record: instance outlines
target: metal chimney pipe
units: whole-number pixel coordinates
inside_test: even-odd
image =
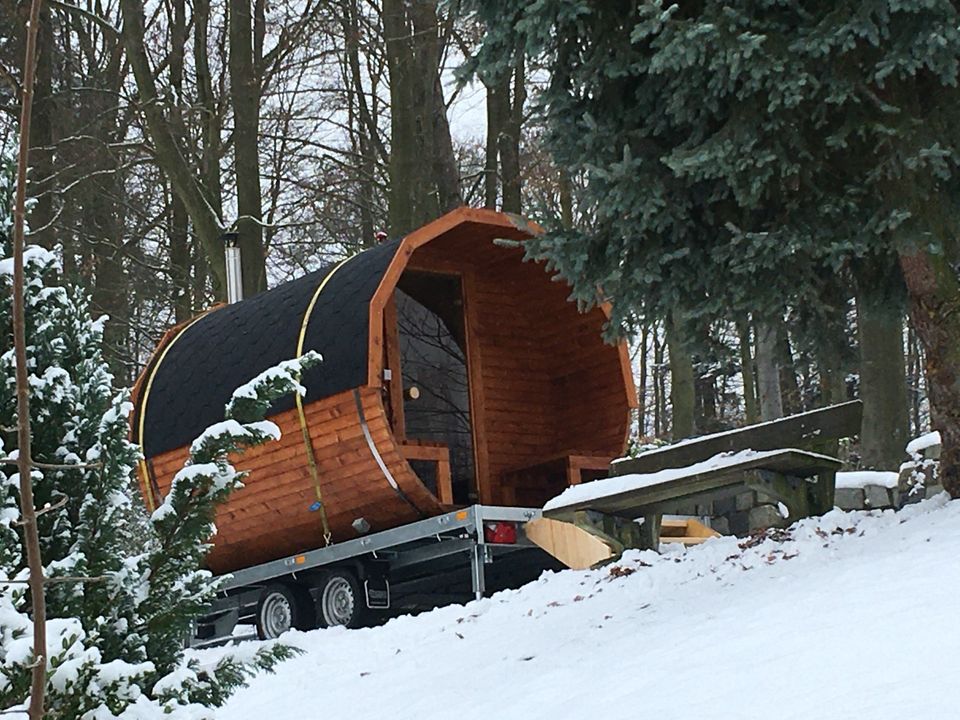
[[[222,235],[225,245],[225,262],[228,304],[232,304],[243,299],[241,252],[238,246],[238,232],[227,232]]]

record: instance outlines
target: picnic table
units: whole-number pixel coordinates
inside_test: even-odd
[[[836,471],[842,466],[838,459],[821,451],[835,447],[838,439],[859,433],[862,405],[858,400],[761,424],[689,440],[612,463],[609,478],[571,486],[544,506],[542,515],[546,520],[568,522],[591,536],[589,543],[600,541],[610,548],[610,557],[616,557],[626,548],[659,549],[663,515],[684,515],[703,503],[712,502],[751,490],[775,499],[786,522],[827,512],[833,507]],[[551,526],[551,533],[543,533],[546,545],[558,543],[548,537],[564,535],[563,544],[576,543],[577,535]],[[588,557],[603,555],[595,546]]]

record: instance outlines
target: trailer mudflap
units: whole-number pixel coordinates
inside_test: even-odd
[[[390,609],[390,587],[388,579],[385,575],[373,574],[368,576],[364,581],[364,588],[367,606],[369,609],[382,610]]]

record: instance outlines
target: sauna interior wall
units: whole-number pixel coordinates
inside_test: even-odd
[[[499,247],[464,234],[452,239],[442,238],[414,251],[407,268],[418,270],[461,273],[463,280],[469,337],[474,424],[481,424],[475,431],[481,487],[481,502],[510,504],[513,496],[509,489],[500,486],[501,472],[526,467],[562,454],[621,455],[625,445],[630,399],[618,348],[604,343],[601,336],[605,316],[599,308],[582,315],[568,299],[570,288],[563,283],[552,282],[541,264],[522,262],[522,250]]]
[[[321,490],[335,542],[357,537],[350,524],[359,516],[367,519],[374,530],[385,529],[441,512],[443,508],[417,478],[399,452],[388,423],[379,391],[366,388],[361,390],[364,413],[376,446],[401,488],[416,509],[401,498],[387,482],[376,463],[363,436],[352,390],[305,405],[321,480]],[[281,440],[247,450],[234,461],[238,469],[250,471],[243,488],[234,493],[216,515],[217,534],[207,564],[212,571],[220,574],[323,545],[323,534],[320,514],[309,509],[316,499],[296,409],[269,418],[281,428]],[[160,454],[150,462],[162,497],[168,492],[173,477],[187,459],[187,447]]]

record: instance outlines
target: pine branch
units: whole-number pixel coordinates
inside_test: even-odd
[[[50,585],[77,582],[83,583],[104,582],[110,580],[110,576],[60,576],[56,577],[47,577],[43,578],[44,585]],[[0,586],[21,585],[29,585],[32,580],[0,580]]]
[[[27,463],[30,467],[38,469],[54,470],[65,469],[102,469],[102,463],[86,463],[66,464],[48,463],[28,460]],[[0,464],[20,465],[19,459],[1,458]]]

